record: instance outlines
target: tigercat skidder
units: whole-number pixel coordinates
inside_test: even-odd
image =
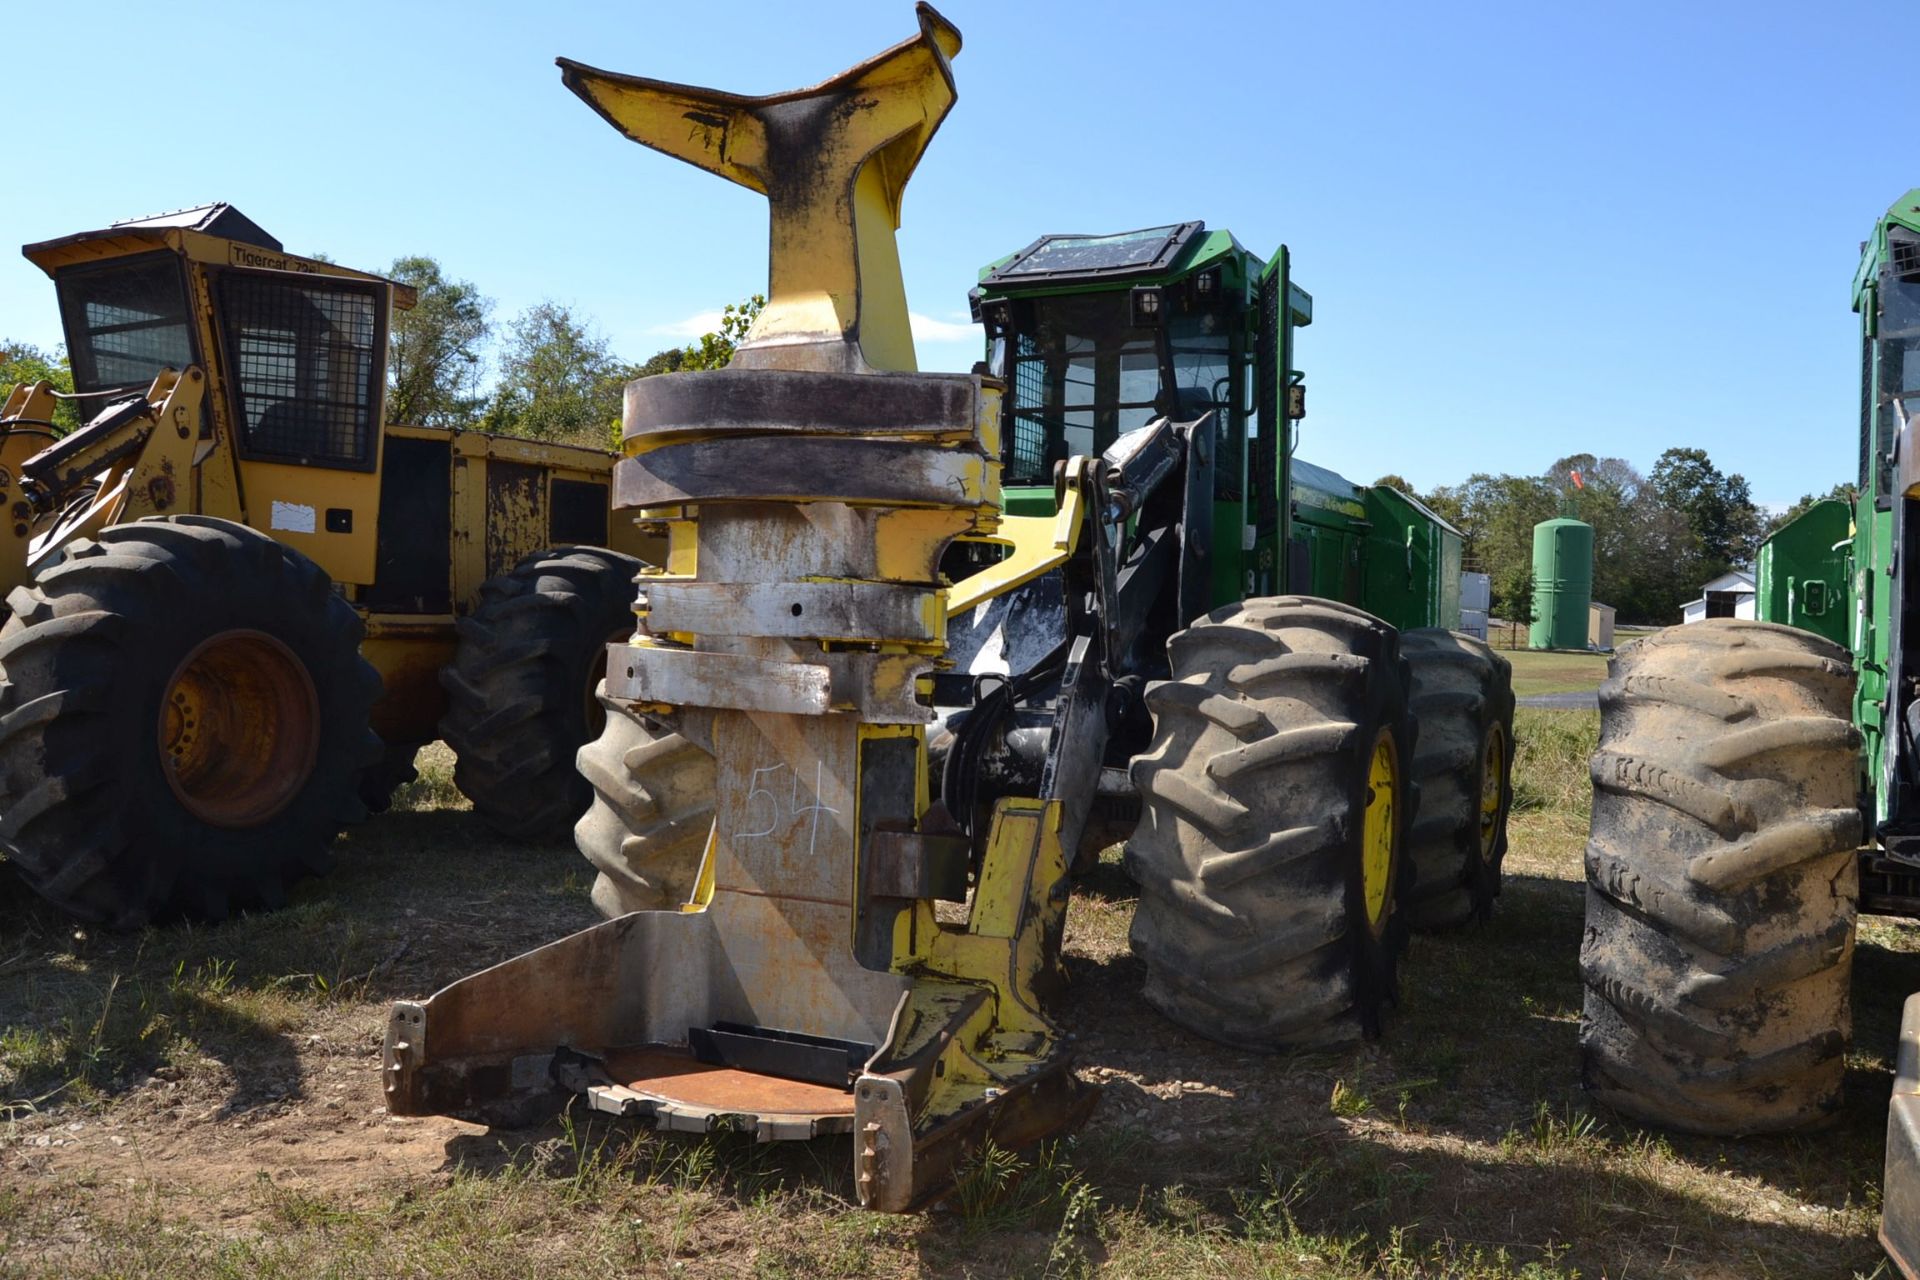
[[[1581,1049],[1587,1085],[1604,1102],[1633,1117],[1694,1132],[1740,1134],[1806,1130],[1838,1114],[1852,1028],[1851,983],[1857,913],[1920,916],[1920,540],[1920,190],[1906,193],[1873,228],[1852,286],[1862,345],[1856,501],[1823,500],[1772,534],[1758,552],[1758,621],[1716,621],[1671,628],[1621,650],[1600,692],[1602,719],[1589,846]],[[1920,1280],[1920,993],[1908,998],[1898,1040],[1884,1174],[1881,1240],[1904,1276]]]
[[[561,64],[565,82],[626,136],[768,195],[772,222],[769,301],[730,368],[630,383],[614,501],[668,541],[663,570],[642,575],[634,637],[608,651],[605,732],[579,755],[597,798],[576,831],[609,921],[392,1009],[384,1058],[389,1108],[508,1122],[567,1097],[671,1131],[740,1130],[766,1140],[850,1132],[860,1202],[899,1211],[936,1199],[982,1143],[1016,1146],[1075,1123],[1090,1105],[1051,1014],[1073,865],[1121,837],[1143,898],[1133,936],[1155,1005],[1200,1033],[1255,1048],[1335,1043],[1375,1028],[1410,916],[1454,924],[1488,908],[1503,847],[1512,704],[1505,664],[1476,642],[1433,628],[1402,634],[1380,611],[1430,625],[1457,608],[1458,538],[1398,495],[1370,495],[1326,473],[1296,493],[1288,413],[1301,402],[1291,345],[1312,301],[1289,280],[1285,250],[1265,262],[1195,223],[1112,237],[1050,237],[987,272],[977,298],[992,356],[971,375],[916,373],[894,240],[904,185],[951,103],[958,32],[922,4],[919,36],[815,88],[757,99]],[[1329,597],[1271,594],[1326,581]]]
[[[609,637],[631,631],[630,600],[645,538],[628,520],[608,526],[612,459],[601,451],[428,426],[382,426],[390,311],[414,305],[408,286],[293,253],[230,205],[211,205],[29,245],[23,252],[55,282],[84,426],[55,438],[60,396],[47,382],[11,388],[0,411],[0,590],[7,593],[0,663],[0,850],[39,894],[77,916],[127,928],[179,913],[217,920],[230,910],[278,906],[298,877],[325,870],[338,829],[386,806],[421,743],[442,736],[457,750],[456,781],[491,825],[513,838],[562,838],[588,802],[571,757],[601,726],[594,692]]]

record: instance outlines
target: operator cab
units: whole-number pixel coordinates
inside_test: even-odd
[[[1072,455],[1101,456],[1126,434],[1161,418],[1186,423],[1211,415],[1215,546],[1212,560],[1217,604],[1282,589],[1281,548],[1286,545],[1287,423],[1305,413],[1299,374],[1292,366],[1292,330],[1311,322],[1312,299],[1288,280],[1285,247],[1266,261],[1246,251],[1231,234],[1189,221],[1106,235],[1050,234],[985,269],[969,300],[986,333],[989,369],[1008,384],[1003,402],[1004,484],[1009,512],[1028,515],[1051,509],[1054,468]]]
[[[76,392],[98,397],[90,412],[119,393],[142,393],[161,370],[214,365],[208,342],[219,345],[226,398],[203,409],[202,434],[211,436],[215,417],[232,422],[242,458],[369,472],[376,466],[383,391],[388,297],[401,308],[413,305],[412,291],[380,277],[289,254],[279,241],[231,205],[215,204],[144,218],[24,247],[23,255],[47,272],[55,284]],[[195,321],[196,298],[215,318],[211,332]]]

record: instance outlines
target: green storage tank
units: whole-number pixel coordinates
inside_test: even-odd
[[[1594,534],[1590,525],[1563,516],[1535,525],[1533,549],[1533,619],[1529,633],[1530,649],[1588,649],[1589,608],[1591,601]]]
[[[1851,542],[1852,508],[1839,500],[1823,499],[1768,537],[1761,545],[1756,562],[1756,618],[1806,629],[1843,646],[1848,645],[1849,610],[1845,561]]]

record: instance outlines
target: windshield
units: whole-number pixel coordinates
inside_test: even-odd
[[[177,259],[163,253],[61,272],[57,284],[76,391],[90,391],[129,386],[145,387],[162,368],[183,369],[194,362],[182,272]]]
[[[1027,303],[1011,345],[1011,447],[1004,483],[1011,485],[1050,484],[1054,464],[1073,455],[1098,455],[1122,434],[1164,415],[1188,422],[1213,409],[1220,409],[1217,490],[1222,498],[1239,497],[1240,448],[1235,407],[1232,346],[1225,317],[1209,311],[1171,316],[1165,328],[1133,325],[1129,290],[1039,299]]]

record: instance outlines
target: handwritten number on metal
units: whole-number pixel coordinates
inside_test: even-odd
[[[823,778],[823,762],[816,761],[815,779],[811,794],[812,803],[804,803],[798,772],[793,777],[789,803],[783,816],[777,793],[768,786],[761,785],[762,775],[775,775],[788,768],[784,763],[756,768],[751,775],[743,825],[763,823],[758,829],[744,830],[735,834],[738,839],[758,838],[771,835],[785,821],[792,821],[810,815],[809,836],[809,855],[816,850],[821,813],[837,815],[841,812],[819,800]]]

